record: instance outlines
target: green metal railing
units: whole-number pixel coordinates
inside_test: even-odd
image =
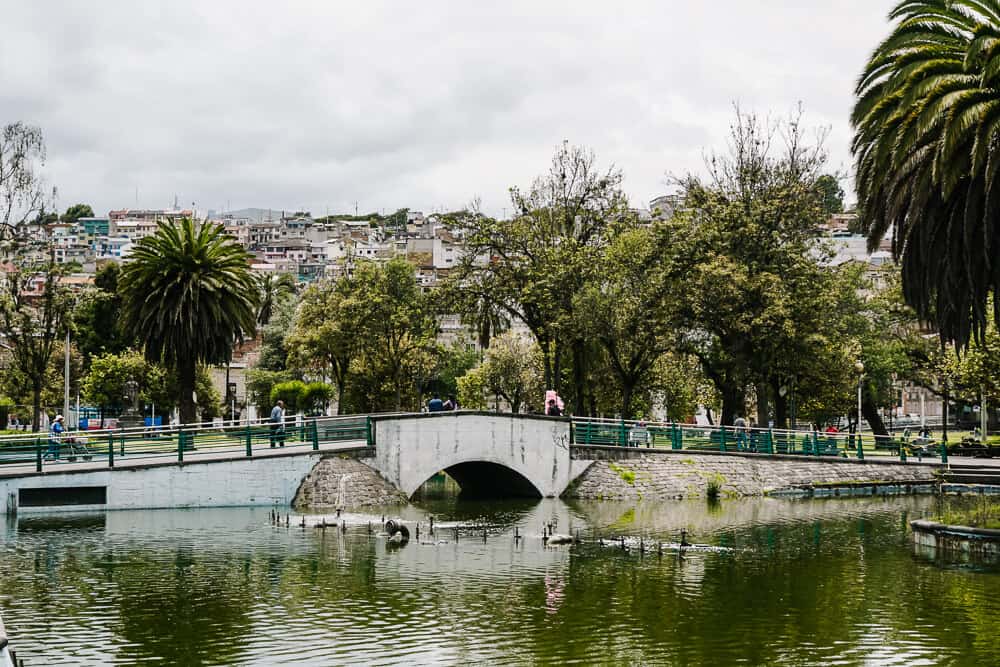
[[[356,442],[370,447],[373,433],[371,415],[330,417],[307,417],[288,422],[281,428],[275,428],[268,420],[255,423],[206,424],[160,427],[143,427],[67,432],[57,438],[45,433],[29,433],[0,437],[0,473],[6,465],[32,464],[38,473],[57,464],[64,470],[67,463],[99,462],[112,469],[123,461],[146,460],[173,460],[182,463],[204,453],[251,457],[263,451],[282,448],[319,450],[322,445]]]
[[[577,445],[592,445],[661,448],[677,450],[730,452],[849,458],[864,460],[866,456],[897,458],[904,463],[909,458],[939,457],[942,462],[947,463],[947,449],[944,445],[929,447],[913,448],[912,444],[870,435],[737,427],[716,425],[708,426],[673,423],[583,418],[571,418],[572,442]]]

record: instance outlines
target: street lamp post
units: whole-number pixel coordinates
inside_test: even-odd
[[[859,359],[855,365],[855,369],[858,373],[857,400],[857,418],[856,423],[857,439],[857,453],[859,460],[864,458],[861,434],[862,406],[862,389],[865,367],[863,362]]]

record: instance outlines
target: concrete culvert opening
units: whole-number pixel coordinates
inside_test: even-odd
[[[542,494],[528,479],[511,468],[491,462],[465,462],[447,468],[443,471],[454,480],[460,488],[459,496],[463,498],[541,498]]]

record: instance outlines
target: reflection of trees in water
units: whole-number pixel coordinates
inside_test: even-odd
[[[281,647],[294,646],[296,633],[308,625],[312,647],[318,638],[365,651],[364,636],[376,641],[393,627],[400,642],[414,636],[474,661],[653,663],[726,664],[820,664],[838,658],[861,664],[869,650],[900,651],[918,630],[926,657],[936,662],[944,653],[969,664],[1000,664],[1000,642],[993,628],[1000,598],[1000,578],[939,567],[914,559],[907,543],[906,504],[882,501],[884,509],[831,520],[824,502],[810,521],[807,504],[793,506],[792,521],[779,519],[748,525],[746,506],[733,513],[731,528],[707,509],[693,508],[695,525],[714,526],[705,540],[736,547],[734,554],[638,555],[588,544],[568,549],[543,549],[537,540],[519,545],[469,538],[470,545],[423,546],[413,543],[397,552],[386,552],[384,542],[353,531],[301,532],[295,528],[249,532],[242,548],[235,539],[209,543],[209,533],[179,543],[156,540],[111,544],[85,529],[25,532],[10,559],[0,560],[0,591],[63,618],[87,615],[87,604],[119,609],[111,628],[123,645],[117,657],[143,664],[221,664],[250,659],[245,646],[263,633],[262,643],[271,647],[275,635],[288,635]],[[664,525],[669,538],[683,522],[663,508],[639,503],[630,514],[622,505],[598,507],[597,516],[610,522],[624,520],[635,534]],[[535,529],[562,506],[542,503],[526,510],[503,508]],[[482,515],[484,507],[471,507],[468,514]],[[869,506],[845,503],[842,511]],[[352,639],[340,634],[350,622]],[[723,501],[723,518],[732,506]],[[577,519],[563,514],[561,524]]]
[[[238,660],[242,652],[243,639],[251,632],[253,622],[250,614],[259,591],[250,556],[223,560],[216,554],[200,557],[194,544],[187,543],[176,546],[171,558],[164,558],[164,553],[151,551],[131,551],[115,554],[120,563],[114,568],[113,577],[117,590],[118,632],[130,643],[121,650],[122,656],[139,660],[143,664],[153,663],[193,665],[226,663]]]
[[[725,556],[636,554],[586,545],[578,549],[569,564],[565,600],[550,620],[531,619],[538,629],[531,637],[541,655],[551,646],[561,646],[560,660],[592,660],[593,642],[566,641],[566,637],[601,637],[604,661],[730,664],[740,659],[754,665],[787,662],[821,664],[843,656],[847,646],[861,649],[855,660],[861,662],[866,650],[911,642],[914,628],[925,634],[924,655],[935,658],[943,646],[962,646],[969,664],[997,664],[1000,659],[1000,642],[993,628],[1000,587],[1000,578],[956,577],[954,572],[938,574],[915,562],[897,538],[906,531],[895,516],[888,516],[831,522],[760,526],[729,535],[730,543],[748,551]],[[581,616],[581,610],[600,610],[592,617]],[[884,627],[869,630],[871,622]]]

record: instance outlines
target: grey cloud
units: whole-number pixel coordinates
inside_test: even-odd
[[[98,210],[133,205],[138,185],[140,206],[162,206],[174,198],[212,208],[231,200],[232,205],[347,209],[357,199],[363,208],[461,206],[480,195],[491,212],[500,213],[510,185],[524,185],[545,168],[552,149],[564,138],[593,147],[601,160],[624,168],[629,195],[642,202],[663,191],[664,173],[699,169],[704,148],[723,148],[734,99],[748,108],[785,114],[799,99],[806,105],[808,123],[831,126],[831,164],[849,167],[847,116],[855,77],[869,51],[885,33],[891,0],[852,0],[823,4],[786,0],[752,3],[622,2],[407,3],[125,2],[78,3],[67,0],[13,4],[5,10],[0,47],[0,122],[23,120],[43,126],[49,143],[48,179],[61,188],[61,202],[88,201]]]

